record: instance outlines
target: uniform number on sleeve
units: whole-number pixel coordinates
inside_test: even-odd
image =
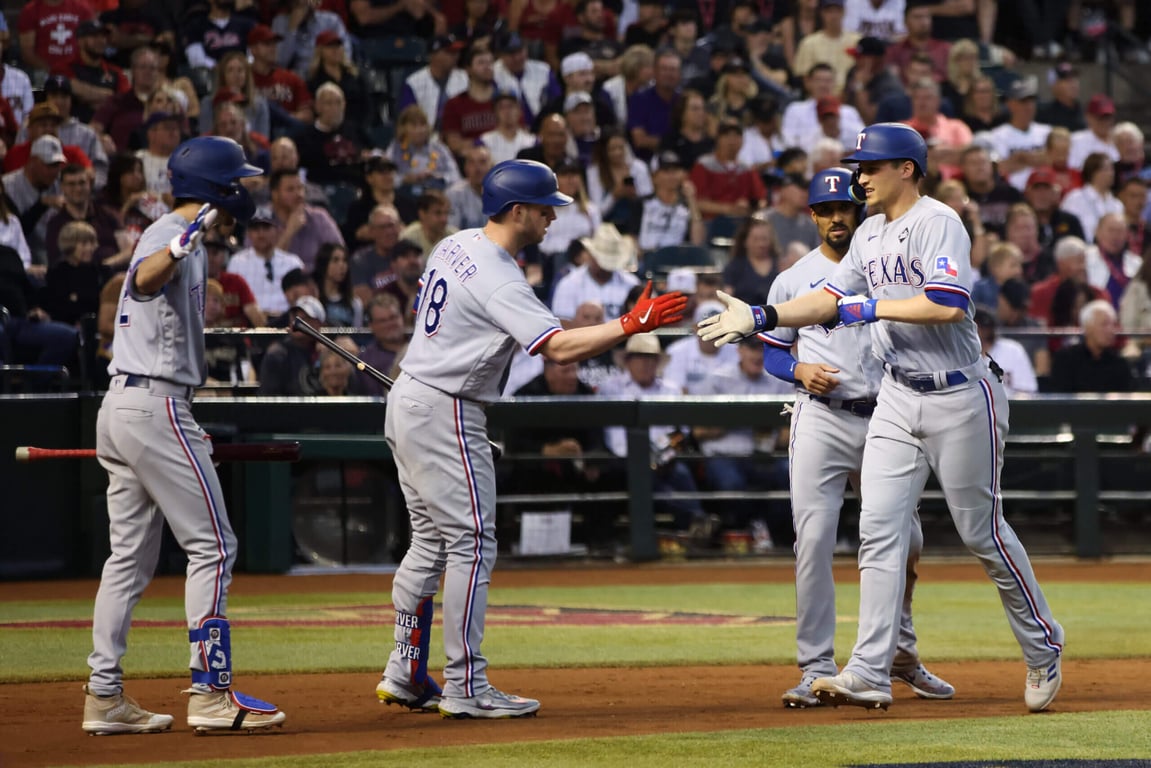
[[[425,292],[422,310],[424,332],[428,336],[434,336],[438,331],[442,318],[443,310],[447,302],[447,294],[448,288],[446,280],[442,277],[437,277],[437,270],[432,270],[429,274],[426,283],[427,287]]]

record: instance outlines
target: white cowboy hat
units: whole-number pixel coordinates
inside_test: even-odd
[[[634,241],[621,235],[613,223],[600,224],[591,238],[579,238],[599,267],[606,271],[624,270],[631,272],[638,268],[637,251]]]

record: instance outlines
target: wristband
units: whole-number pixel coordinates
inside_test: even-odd
[[[776,328],[778,320],[778,315],[777,311],[773,305],[766,305],[762,306],[750,306],[754,324],[753,332],[758,333]]]

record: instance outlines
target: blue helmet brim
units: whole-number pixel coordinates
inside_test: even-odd
[[[574,203],[574,198],[558,191],[541,199],[536,200],[531,202],[539,204],[557,206],[566,206]]]

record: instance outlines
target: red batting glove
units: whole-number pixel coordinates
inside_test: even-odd
[[[653,283],[649,280],[635,306],[630,312],[622,316],[620,320],[625,335],[630,336],[637,333],[652,331],[660,327],[673,324],[682,320],[684,311],[687,306],[687,299],[680,291],[661,295],[655,298],[650,297]]]

